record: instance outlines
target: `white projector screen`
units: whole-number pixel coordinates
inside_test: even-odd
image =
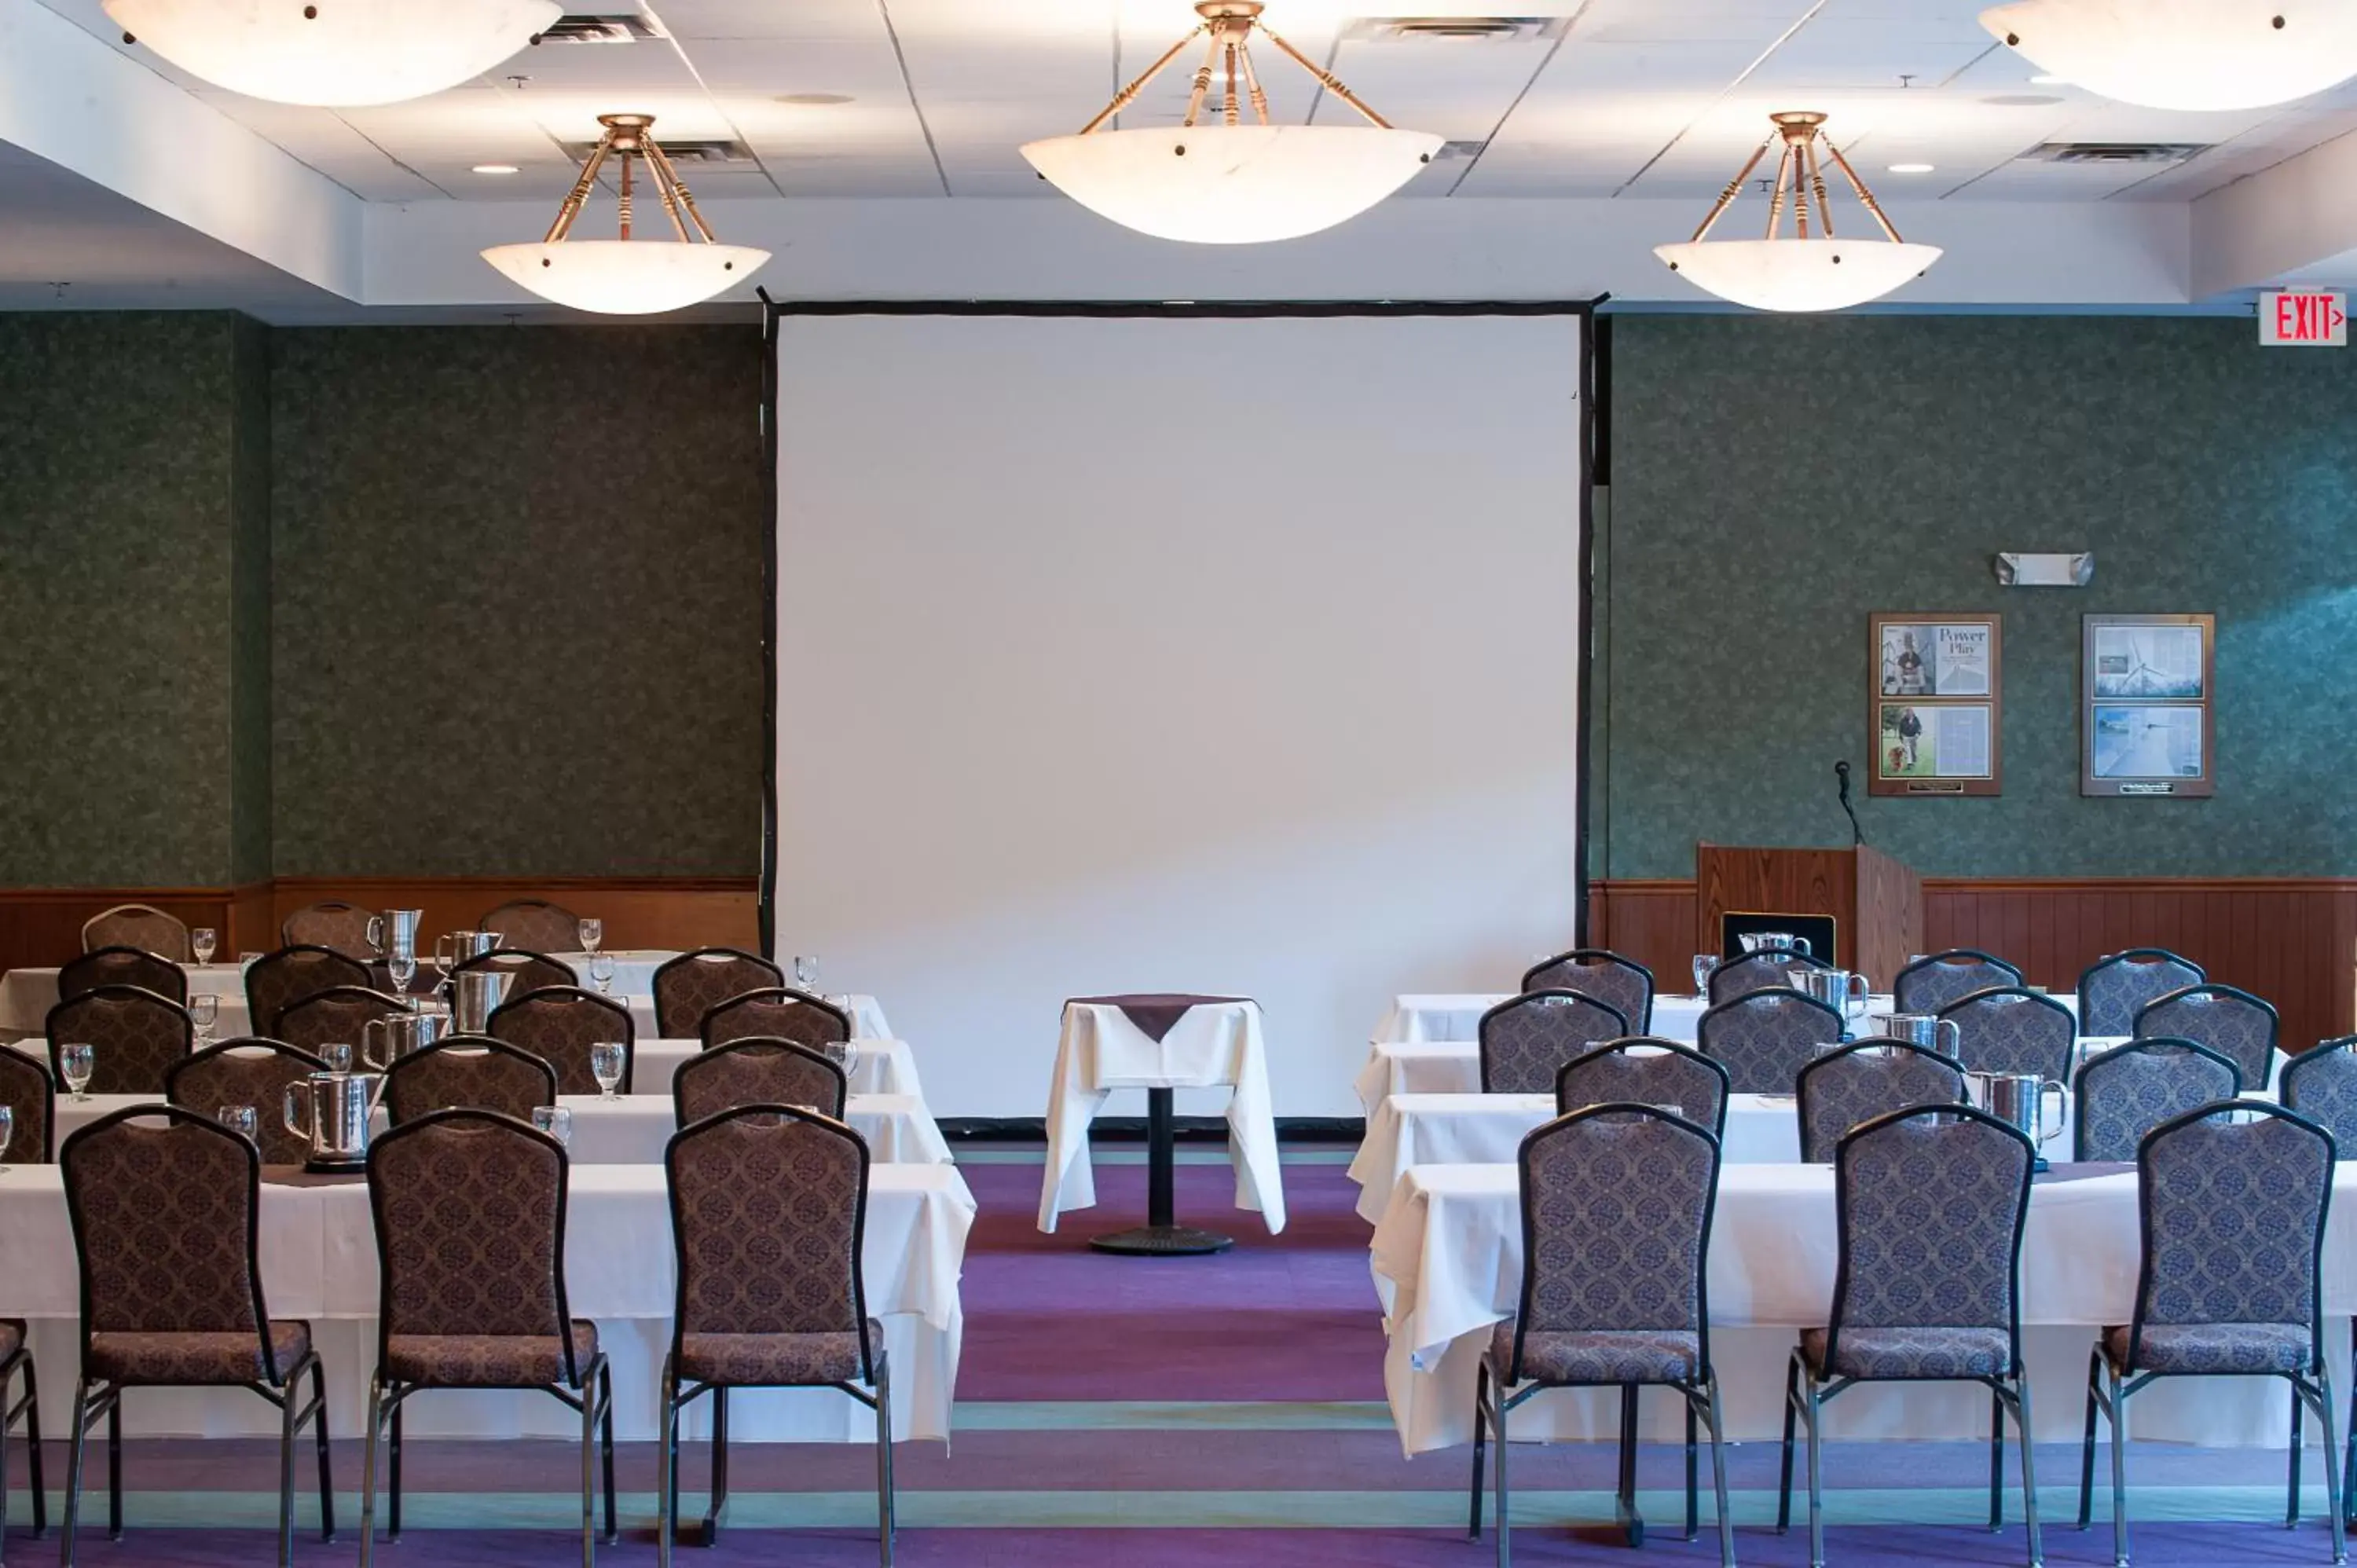
[[[940,1117],[1042,1116],[1065,998],[1135,990],[1251,995],[1264,1005],[1278,1115],[1356,1117],[1351,1079],[1394,992],[1511,989],[1534,955],[1570,945],[1580,886],[1577,846],[1584,468],[1579,315],[1262,316],[784,315],[777,322],[776,951],[818,956],[823,988],[874,993],[918,1056],[931,1108]],[[1181,1094],[1182,1114],[1215,1111],[1224,1095]]]

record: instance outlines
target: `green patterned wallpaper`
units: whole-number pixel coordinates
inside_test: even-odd
[[[271,454],[268,329],[242,316],[234,319],[232,364],[235,418],[231,476],[231,880],[239,885],[263,880],[272,875],[272,660]]]
[[[2357,661],[2357,353],[2260,349],[2248,318],[1657,316],[1610,317],[1609,496],[1600,575],[1591,873],[1618,877],[1690,876],[1695,840],[1778,845],[1846,843],[1829,765],[1851,758],[1868,839],[1929,873],[1950,875],[2357,875],[2357,729],[2328,695]],[[2088,611],[2213,612],[2218,618],[2217,797],[2210,800],[2083,800],[2077,794],[2079,618]],[[1874,610],[2000,609],[2004,614],[2004,795],[1972,800],[1865,799],[1867,617]],[[2093,584],[2083,590],[2002,590],[1988,565],[1997,550],[2095,552]]]

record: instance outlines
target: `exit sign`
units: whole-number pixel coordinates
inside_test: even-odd
[[[2264,345],[2319,346],[2346,347],[2349,319],[2344,293],[2322,291],[2283,291],[2261,294],[2258,307],[2260,340]]]

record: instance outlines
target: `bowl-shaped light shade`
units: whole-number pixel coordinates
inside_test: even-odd
[[[217,85],[255,98],[313,106],[360,106],[406,101],[457,85],[501,63],[564,14],[554,0],[103,0],[107,16],[170,63]]]
[[[1759,309],[1784,312],[1811,312],[1840,309],[1882,297],[1922,273],[1943,253],[1940,247],[1876,239],[1788,239],[1688,242],[1657,246],[1654,253],[1687,280],[1717,296]]]
[[[1252,243],[1295,238],[1335,226],[1380,203],[1426,165],[1443,143],[1436,134],[1369,126],[1216,125],[1103,132],[1032,141],[1020,150],[1040,174],[1083,206],[1122,225],[1159,238],[1205,243]]]
[[[2290,102],[2357,75],[2357,7],[2343,0],[2024,0],[1981,12],[1983,27],[2042,69],[2101,96],[2133,104],[2171,110],[2212,111],[2250,109]]]
[[[612,240],[510,244],[484,250],[483,258],[513,281],[549,300],[581,310],[611,315],[655,315],[698,303],[748,279],[770,259],[770,252],[748,247],[651,240]]]

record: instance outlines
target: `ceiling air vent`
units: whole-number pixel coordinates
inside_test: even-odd
[[[709,166],[753,163],[753,156],[744,144],[728,140],[689,140],[674,141],[658,135],[657,139],[664,153],[674,164]],[[576,165],[583,162],[596,150],[596,142],[567,143],[565,150]]]
[[[1486,146],[1486,139],[1459,139],[1446,141],[1434,156],[1434,163],[1469,160],[1477,157]]]
[[[2209,149],[2209,145],[2162,143],[2049,143],[2037,145],[2022,156],[2022,160],[2076,165],[2151,165],[2181,162]]]
[[[615,14],[565,14],[533,38],[535,44],[629,44],[662,38],[649,16],[634,12]]]
[[[1419,42],[1477,43],[1551,43],[1566,35],[1571,17],[1564,16],[1423,16],[1360,18],[1346,23],[1340,33],[1340,41],[1387,44]]]

